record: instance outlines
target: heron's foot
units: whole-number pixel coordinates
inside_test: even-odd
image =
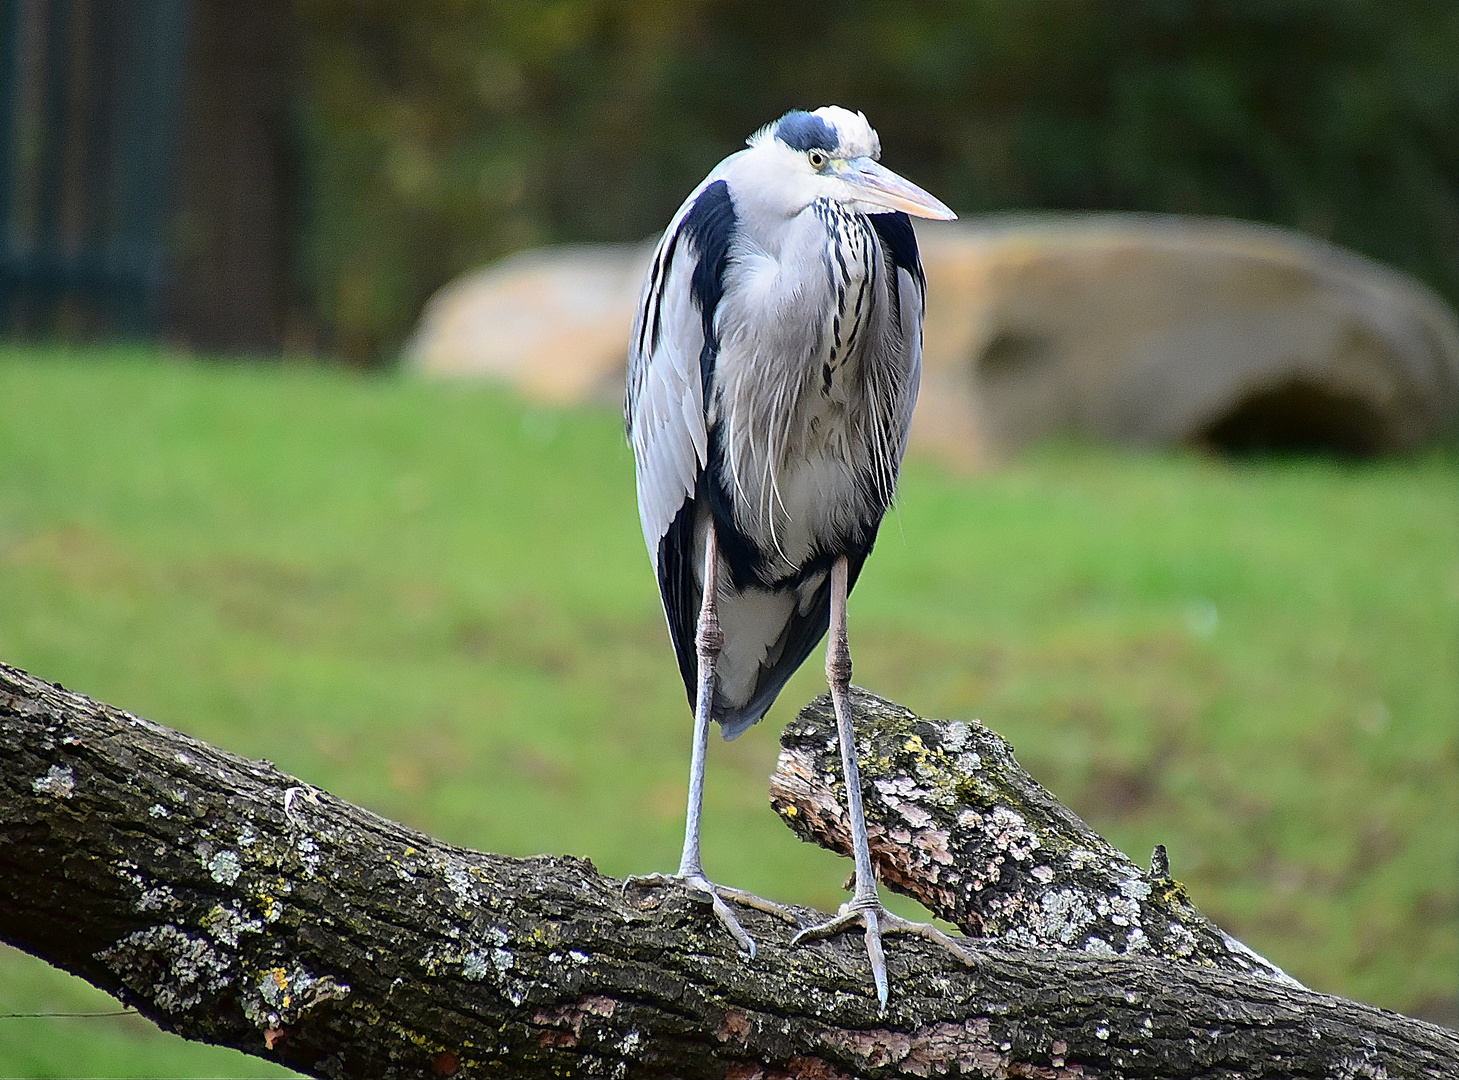
[[[874,897],[853,900],[841,905],[836,917],[817,925],[801,929],[792,939],[791,946],[807,941],[827,938],[860,923],[864,930],[865,941],[881,1011],[886,1012],[888,1000],[888,984],[882,940],[882,935],[899,935],[916,936],[938,945],[968,967],[976,967],[979,961],[970,950],[950,935],[932,924],[906,920],[882,907],[878,899]]]
[[[717,918],[741,948],[753,959],[756,952],[755,942],[743,928],[726,901],[731,901],[774,916],[800,928],[800,921],[789,906],[768,900],[746,891],[713,883],[701,873],[684,873],[672,874],[654,873],[645,875],[631,875],[625,879],[623,890],[625,894],[630,887],[645,885],[679,885],[708,897]]]

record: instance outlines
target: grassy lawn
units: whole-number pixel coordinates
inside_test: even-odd
[[[12,348],[0,354],[0,658],[299,776],[453,842],[501,852],[585,854],[612,875],[672,868],[681,842],[689,721],[635,512],[631,459],[612,411],[562,412],[529,407],[499,390],[286,366],[202,364],[118,351],[61,356]],[[1215,920],[1312,986],[1456,1024],[1459,1009],[1459,461],[1453,453],[1360,465],[1298,460],[1242,462],[1060,445],[973,480],[915,461],[851,605],[856,681],[931,716],[979,717],[1009,737],[1031,772],[1138,860],[1165,842],[1176,874]],[[818,662],[795,677],[764,725],[710,751],[705,864],[717,879],[774,897],[834,908],[847,864],[795,840],[765,799],[780,724],[822,687]],[[0,1075],[277,1075],[256,1058],[179,1043],[136,1018],[0,1019]],[[108,1008],[111,1000],[17,952],[0,950],[0,1013]]]

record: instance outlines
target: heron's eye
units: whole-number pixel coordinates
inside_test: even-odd
[[[819,150],[811,150],[808,154],[808,159],[813,168],[818,169],[822,168],[827,162],[827,156]]]

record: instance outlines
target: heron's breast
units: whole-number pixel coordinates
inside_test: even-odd
[[[877,511],[868,503],[868,493],[862,480],[866,467],[838,407],[829,406],[812,387],[807,389],[797,404],[782,415],[761,411],[759,423],[746,423],[740,415],[725,421],[723,430],[730,495],[739,529],[760,549],[771,580],[793,574],[818,552],[837,547],[839,538],[859,529],[860,523]]]
[[[761,250],[742,251],[729,268],[717,323],[719,347],[714,366],[709,420],[718,429],[729,493],[740,529],[756,544],[777,576],[792,573],[817,552],[836,547],[839,539],[881,512],[865,482],[873,451],[868,442],[869,386],[864,367],[875,318],[884,307],[874,293],[881,285],[870,265],[870,236],[854,230],[850,239],[834,246],[831,231],[806,229],[804,244],[783,246],[774,257]]]

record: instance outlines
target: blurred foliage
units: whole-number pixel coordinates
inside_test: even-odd
[[[463,270],[519,248],[551,241],[640,239],[656,232],[702,175],[757,127],[791,108],[837,103],[864,110],[881,132],[885,159],[964,213],[1011,208],[1121,209],[1228,215],[1280,223],[1323,236],[1415,273],[1453,301],[1459,299],[1459,11],[1453,0],[859,0],[832,6],[807,0],[416,0],[295,0],[305,77],[300,110],[311,178],[303,270],[342,352],[357,358],[386,356],[399,344],[429,292]]]

